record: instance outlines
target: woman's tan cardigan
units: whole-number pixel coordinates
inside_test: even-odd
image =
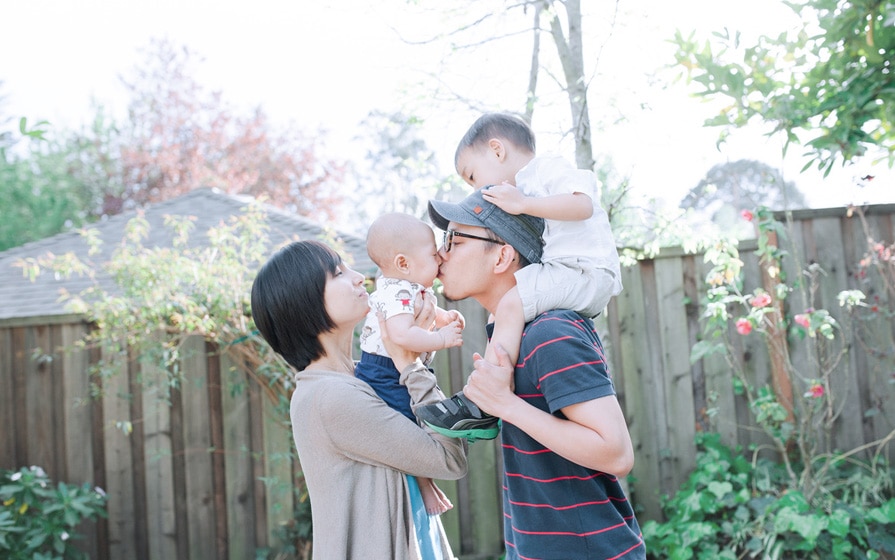
[[[414,423],[382,401],[366,383],[350,375],[327,371],[305,371],[297,374],[297,384],[291,400],[291,417],[294,437],[311,502],[313,526],[313,556],[315,560],[418,560],[420,555],[415,535],[405,474],[453,481],[466,475],[466,442],[439,435]],[[417,361],[402,372],[401,380],[409,390],[414,407],[445,399],[430,371]],[[445,559],[453,557],[439,519]]]

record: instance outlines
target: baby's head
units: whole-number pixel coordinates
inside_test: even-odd
[[[508,182],[515,185],[515,174],[535,156],[535,137],[530,127],[521,117],[507,113],[487,113],[475,121],[461,140],[455,152],[455,167],[459,175],[469,184],[477,190],[485,186]]]
[[[398,213],[388,213],[377,218],[368,230],[366,243],[368,255],[379,268],[383,276],[407,280],[430,288],[438,274],[439,267],[434,232],[431,227],[421,220],[408,214]]]

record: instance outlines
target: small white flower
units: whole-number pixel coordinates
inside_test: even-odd
[[[45,471],[39,466],[31,466],[30,469],[39,477],[45,477],[46,475]]]
[[[106,495],[105,491],[101,488],[97,486],[94,490],[95,490],[96,493],[103,497],[106,497]]]
[[[10,476],[10,480],[13,481],[17,481],[22,477],[22,473],[20,472],[16,472]]]
[[[64,541],[68,540],[70,535],[67,532],[63,531],[60,536],[61,540]]]

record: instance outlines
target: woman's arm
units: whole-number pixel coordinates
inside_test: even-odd
[[[444,437],[407,419],[404,415],[392,409],[370,389],[352,385],[350,392],[341,387],[334,387],[313,401],[321,420],[320,428],[328,433],[329,439],[346,454],[359,461],[383,465],[413,475],[446,480],[462,478],[467,473],[466,440]],[[407,387],[413,405],[435,403],[446,398],[437,385],[434,375],[419,361],[419,354],[402,348],[389,339],[387,322],[379,315],[383,341],[399,372],[401,381]],[[434,312],[434,296],[417,304],[417,321],[431,324]]]

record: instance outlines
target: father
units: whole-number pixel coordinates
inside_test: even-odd
[[[580,559],[644,559],[645,551],[639,524],[618,480],[629,473],[634,461],[631,439],[608,372],[603,347],[591,321],[569,310],[554,310],[536,317],[524,330],[518,363],[514,370],[505,353],[498,351],[500,364],[491,364],[478,357],[463,393],[486,412],[502,419],[501,433],[504,468],[504,530],[507,558]],[[429,215],[435,225],[445,231],[445,243],[439,251],[441,262],[439,273],[446,299],[457,300],[472,297],[493,314],[502,296],[515,284],[514,273],[528,263],[519,253],[540,258],[542,225],[540,218],[510,215],[484,200],[480,189],[459,202],[429,201]]]

